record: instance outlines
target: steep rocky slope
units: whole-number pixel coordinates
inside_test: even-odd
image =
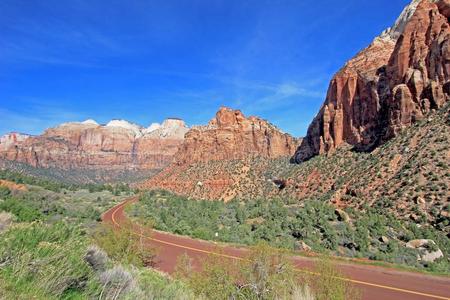
[[[233,193],[225,195],[224,191],[246,176],[246,172],[251,168],[251,164],[246,163],[258,158],[270,159],[280,157],[288,157],[293,154],[299,141],[291,136],[282,132],[273,125],[262,119],[253,116],[246,118],[240,111],[222,107],[211,121],[205,126],[195,126],[185,135],[185,140],[179,150],[175,155],[175,162],[149,181],[143,183],[140,187],[149,188],[165,188],[180,193],[200,196],[194,191],[208,189],[210,193],[202,193],[204,197],[228,199],[238,195]],[[243,164],[242,168],[225,167],[234,163]],[[188,169],[192,170],[197,165],[203,165],[194,172],[185,173]]]
[[[319,199],[332,202],[336,207],[347,208],[351,207],[359,211],[363,211],[366,206],[379,207],[390,211],[401,218],[410,219],[420,224],[430,224],[450,234],[450,173],[449,169],[450,153],[450,105],[446,104],[442,109],[423,120],[419,121],[371,153],[360,153],[343,148],[328,156],[319,156],[297,166],[293,165],[287,168],[283,164],[275,163],[270,167],[272,175],[285,181],[285,188],[279,191],[271,191],[275,195],[299,200],[310,199]]]
[[[386,143],[370,153],[353,151],[348,147],[342,147],[327,156],[317,156],[300,164],[291,164],[286,156],[273,159],[258,157],[236,160],[220,160],[175,166],[158,174],[159,186],[196,199],[216,199],[229,200],[236,198],[241,200],[278,198],[293,205],[302,205],[307,200],[320,200],[326,203],[331,203],[337,208],[360,213],[367,211],[368,207],[378,208],[393,214],[399,218],[415,222],[421,226],[431,225],[450,235],[450,102],[427,118],[417,122]]]
[[[399,134],[401,130],[424,118],[431,111],[442,107],[450,98],[450,29],[449,22],[450,0],[435,1],[425,0],[420,1],[414,0],[404,11],[394,26],[375,39],[371,45],[359,53],[340,70],[331,81],[325,102],[320,111],[309,127],[307,135],[294,156],[294,161],[301,162],[311,158],[315,155],[332,152],[342,145],[348,144],[359,150],[370,150]]]
[[[115,174],[129,170],[141,171],[158,170],[171,163],[174,155],[184,140],[184,135],[188,130],[184,122],[178,119],[167,119],[161,125],[153,124],[148,128],[143,128],[137,125],[121,120],[114,120],[105,125],[100,125],[92,120],[81,122],[66,123],[47,130],[40,136],[30,136],[11,134],[4,136],[0,141],[0,157],[3,161],[3,165],[12,165],[7,162],[18,162],[39,169],[56,169],[68,172],[78,170],[104,172],[105,175],[112,170],[111,177]]]
[[[165,188],[194,198],[230,200],[234,198],[247,199],[280,197],[299,204],[308,199],[319,199],[333,203],[336,207],[364,211],[366,207],[381,207],[390,211],[400,218],[409,219],[420,224],[430,224],[449,233],[450,176],[448,163],[450,159],[449,98],[449,23],[450,0],[432,2],[428,1],[413,1],[404,11],[394,26],[386,31],[369,46],[350,61],[332,80],[326,101],[294,157],[299,164],[289,164],[289,160],[281,155],[268,155],[268,151],[259,156],[229,155],[229,147],[263,149],[237,138],[227,130],[223,145],[215,147],[214,141],[220,140],[209,134],[207,129],[188,132],[186,140],[177,156],[177,161],[143,186]],[[219,122],[216,118],[210,124],[212,131]],[[220,159],[209,159],[209,154]],[[319,153],[329,154],[315,157]],[[200,149],[207,149],[206,154]]]

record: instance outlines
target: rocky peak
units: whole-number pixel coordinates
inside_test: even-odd
[[[396,41],[400,36],[402,34],[407,23],[411,18],[415,12],[417,7],[422,0],[413,0],[410,4],[405,7],[400,15],[397,19],[393,26],[387,29],[381,34],[380,38],[385,39],[387,38]],[[435,2],[437,1],[434,1],[430,0],[430,1]]]
[[[156,130],[160,128],[161,126],[161,124],[157,123],[152,123],[148,128],[144,129],[143,130],[144,135]]]
[[[88,125],[99,126],[99,125],[96,121],[92,119],[87,119],[89,120],[86,120],[80,123],[84,125]]]
[[[245,117],[245,116],[240,110],[236,110],[229,108],[225,107],[221,107],[214,118],[209,121],[208,125],[204,126],[195,126],[192,128],[199,130],[223,129],[236,130],[251,131],[256,129],[261,131],[263,128],[277,131],[283,133],[279,128],[267,121],[258,117],[254,116]]]
[[[296,146],[297,140],[291,136],[282,132],[268,122],[256,117],[245,117],[243,113],[239,110],[234,110],[230,108],[221,107],[212,120],[205,126],[194,126],[186,133],[185,140],[182,146],[176,156],[179,163],[190,163],[198,161],[203,161],[227,159],[238,159],[251,156],[259,156],[272,158],[282,156],[289,156],[293,151]]]
[[[47,130],[70,129],[70,128],[77,129],[93,127],[97,127],[100,126],[97,122],[91,119],[81,122],[68,122],[60,124],[52,128],[47,129]]]
[[[234,110],[230,108],[225,107],[221,107],[214,118],[208,123],[211,125],[216,126],[220,128],[224,128],[231,127],[242,124],[242,122],[246,119],[245,117],[240,110]]]
[[[187,126],[183,120],[176,118],[169,118],[164,120],[162,124],[156,123],[152,123],[147,129],[141,126],[130,122],[129,121],[116,119],[109,122],[105,125],[100,125],[95,121],[91,119],[81,122],[72,122],[64,123],[53,128],[47,129],[44,134],[48,136],[59,136],[57,137],[73,136],[77,132],[82,135],[86,134],[86,130],[97,130],[105,132],[111,132],[111,134],[117,134],[120,132],[129,135],[131,138],[138,139],[142,137],[165,138],[172,138],[182,139],[188,130]]]
[[[206,186],[212,187],[212,192],[208,195],[221,195],[217,198],[224,196],[223,191],[234,184],[232,173],[239,172],[234,164],[238,161],[246,165],[249,161],[282,157],[290,157],[294,152],[300,140],[282,132],[270,123],[258,117],[247,117],[239,110],[234,110],[222,106],[208,124],[204,126],[194,126],[185,134],[185,138],[174,158],[174,162],[148,181],[142,183],[141,187],[148,188],[162,188],[185,194],[194,189]],[[187,176],[185,171],[191,167],[196,170]],[[242,172],[247,172],[251,168],[245,165]],[[246,177],[243,173],[238,176],[239,180]],[[221,166],[216,168],[210,166],[217,166],[218,162]],[[231,169],[223,167],[233,165]]]
[[[336,148],[346,144],[352,145],[358,150],[371,150],[396,135],[404,128],[422,118],[432,110],[442,107],[445,102],[449,101],[450,77],[450,30],[448,15],[450,0],[431,1],[430,0],[414,1],[404,11],[391,32],[395,38],[397,33],[401,33],[394,43],[392,39],[377,39],[367,48],[362,51],[346,64],[332,79],[323,106],[309,127],[307,135],[294,156],[294,161],[299,162],[306,160],[317,154],[333,152]]]
[[[163,121],[165,122],[162,123],[162,127],[167,128],[173,128],[182,127],[186,127],[186,126],[185,122],[181,119],[177,118],[169,118]]]

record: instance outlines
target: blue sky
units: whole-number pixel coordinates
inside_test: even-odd
[[[0,134],[15,131],[37,134],[47,128],[66,121],[80,121],[91,118],[103,123],[115,118],[125,119],[146,126],[153,122],[160,122],[167,117],[181,117],[190,125],[206,123],[222,105],[240,109],[247,115],[257,115],[267,119],[285,131],[297,136],[304,135],[308,125],[317,112],[324,99],[330,78],[346,61],[371,42],[376,35],[392,24],[409,0],[346,1],[328,0],[222,0],[106,1],[84,0],[1,0],[0,5]]]

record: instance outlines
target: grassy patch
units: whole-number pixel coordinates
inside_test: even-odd
[[[83,232],[80,228],[61,223],[53,225],[47,225],[39,223],[35,223],[18,225],[2,234],[2,242],[0,246],[0,272],[3,284],[10,295],[25,295],[32,291],[37,295],[43,295],[58,299],[78,296],[88,297],[94,294],[99,287],[90,268],[83,260],[87,245],[86,241],[83,237]]]

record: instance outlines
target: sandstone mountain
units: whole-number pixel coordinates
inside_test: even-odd
[[[22,163],[37,168],[53,168],[61,170],[89,170],[118,171],[131,170],[142,171],[159,170],[171,163],[174,155],[184,140],[184,135],[188,130],[184,122],[178,119],[167,119],[161,125],[153,124],[147,129],[123,120],[114,120],[105,125],[100,125],[92,120],[81,122],[66,123],[47,130],[40,136],[31,136],[15,134],[6,135],[0,139],[0,158],[4,161]]]
[[[337,208],[364,213],[370,207],[378,208],[390,213],[399,218],[416,223],[420,226],[430,225],[450,235],[450,102],[425,119],[419,121],[370,153],[351,151],[349,146],[340,148],[326,156],[320,155],[300,164],[289,163],[289,157],[280,157],[271,159],[263,157],[252,157],[236,160],[217,160],[170,166],[146,183],[146,187],[167,189],[194,199],[229,200],[236,198],[243,201],[254,199],[272,199],[279,198],[293,205],[302,205],[308,200],[318,200],[322,202],[331,203]]]
[[[224,190],[240,180],[231,174],[235,171],[230,169],[218,168],[211,169],[207,165],[219,162],[240,162],[250,161],[254,158],[262,158],[269,159],[292,156],[300,141],[287,134],[282,132],[273,125],[266,121],[257,117],[246,117],[238,110],[222,107],[211,121],[205,126],[195,126],[186,133],[185,139],[179,150],[175,155],[175,162],[154,177],[140,185],[145,188],[164,188],[191,196],[195,189],[210,190],[210,193],[204,193],[212,199],[216,198],[229,199],[231,195],[224,196]],[[186,170],[195,166],[204,166],[187,176]],[[249,164],[243,168],[244,171],[250,168]],[[241,174],[239,178],[245,178],[245,174]]]
[[[315,155],[332,152],[342,145],[348,144],[359,150],[371,150],[395,136],[404,128],[410,126],[434,110],[441,108],[450,98],[450,0],[433,1],[427,0],[414,0],[403,12],[393,27],[387,30],[368,47],[359,53],[352,59],[335,75],[330,84],[325,102],[310,126],[307,134],[292,160],[299,162],[309,159]]]
[[[450,1],[414,1],[406,8],[393,27],[387,30],[368,47],[351,60],[346,65],[332,80],[325,104],[311,125],[306,138],[298,141],[301,145],[294,156],[294,160],[302,163],[298,165],[290,163],[282,153],[287,153],[288,147],[277,155],[268,155],[269,151],[263,151],[261,156],[247,156],[231,151],[230,147],[243,149],[252,144],[226,130],[227,134],[217,138],[220,115],[211,121],[209,126],[192,129],[186,136],[186,140],[177,154],[176,162],[142,185],[148,188],[164,188],[193,198],[230,200],[234,198],[248,199],[281,197],[295,203],[310,199],[319,199],[332,202],[339,208],[352,207],[362,212],[365,206],[383,207],[400,217],[419,223],[426,222],[448,232],[450,188],[450,176],[448,169],[450,137],[449,100],[449,21]],[[359,150],[369,150],[373,151],[348,151],[355,147]],[[313,156],[327,152],[328,156]],[[236,120],[233,116],[226,120]],[[237,121],[228,121],[228,125]]]
[[[296,143],[295,139],[291,136],[282,132],[273,125],[262,119],[252,116],[246,118],[241,111],[222,107],[217,113],[215,117],[205,126],[194,126],[186,135],[185,140],[180,150],[177,154],[177,162],[182,164],[202,161],[239,159],[251,156],[258,156],[270,158],[289,155],[295,151]]]

